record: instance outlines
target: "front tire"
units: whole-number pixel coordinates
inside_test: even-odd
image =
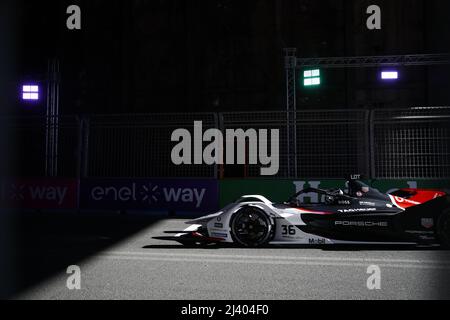
[[[232,237],[235,242],[246,247],[260,247],[265,245],[270,241],[273,236],[274,230],[274,224],[272,220],[262,209],[251,206],[247,206],[238,210],[233,216],[230,223]]]
[[[450,246],[450,208],[443,211],[438,220],[437,227],[437,236],[440,242],[441,246],[449,250]]]

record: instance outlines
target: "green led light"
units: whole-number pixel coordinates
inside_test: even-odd
[[[319,86],[321,83],[320,70],[318,69],[315,69],[311,70],[305,70],[303,73],[303,85],[306,87],[315,86]]]

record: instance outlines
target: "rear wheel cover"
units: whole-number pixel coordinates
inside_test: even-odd
[[[269,242],[273,232],[273,224],[269,216],[261,209],[249,206],[247,207],[243,207],[234,214],[231,223],[231,233],[234,241],[244,246],[253,247],[263,246]]]
[[[448,248],[450,248],[450,209],[446,209],[443,213],[439,218],[437,226],[437,234],[440,241],[442,245]]]

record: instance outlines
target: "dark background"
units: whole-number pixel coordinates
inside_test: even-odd
[[[214,0],[193,1],[185,0],[75,1],[21,1],[17,3],[17,72],[9,91],[16,96],[16,103],[9,112],[43,114],[45,102],[32,108],[17,108],[18,101],[17,88],[26,80],[45,79],[48,58],[57,57],[61,62],[61,114],[87,114],[259,110],[281,110],[285,108],[285,77],[283,65],[283,47],[297,47],[299,57],[440,53],[449,52],[450,26],[450,3],[446,0],[393,0],[361,1],[339,0],[272,0],[248,1]],[[383,85],[379,80],[377,68],[323,70],[323,86],[313,90],[298,90],[298,108],[386,108],[431,105],[448,105],[450,98],[448,66],[400,68],[400,81]],[[372,4],[380,5],[382,12],[382,30],[369,31],[366,27],[366,8]],[[82,13],[82,29],[69,31],[66,27],[66,8],[72,4],[80,5]]]

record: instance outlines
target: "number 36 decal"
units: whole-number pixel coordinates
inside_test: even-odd
[[[283,225],[281,226],[282,228],[282,235],[295,235],[296,233],[295,227],[292,225]]]

